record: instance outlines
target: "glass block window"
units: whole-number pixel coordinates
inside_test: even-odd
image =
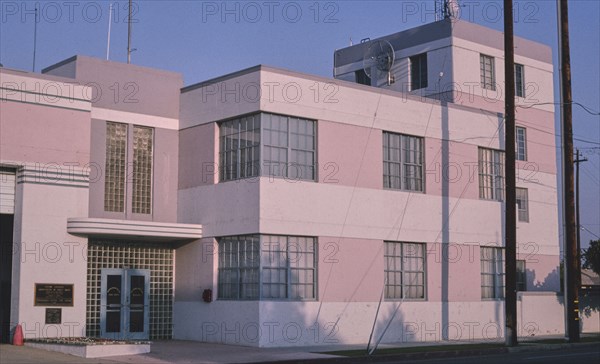
[[[516,127],[515,131],[516,151],[516,160],[527,161],[527,145],[526,128],[522,127]]]
[[[315,238],[307,237],[263,235],[247,235],[243,236],[224,237],[219,239],[218,299],[230,300],[308,300],[316,298],[316,247]]]
[[[515,95],[519,97],[525,97],[525,93],[524,72],[524,65],[515,63]]]
[[[268,176],[283,177],[300,180],[315,180],[316,176],[315,168],[316,158],[316,123],[312,120],[266,113],[261,113],[227,121],[220,123],[220,180],[225,181],[258,176]]]
[[[504,270],[504,252],[502,248],[488,247],[480,247],[481,271],[481,295],[482,299],[504,299],[504,294],[505,275]]]
[[[526,276],[526,261],[524,260],[517,260],[516,262],[517,272],[516,276],[517,286],[517,291],[527,291]]]
[[[105,176],[105,183],[104,206],[105,211],[116,212],[124,212],[125,204],[125,186],[127,151],[127,132],[128,128],[126,124],[111,122],[106,122],[106,153]]]
[[[412,191],[423,191],[423,169],[424,165],[423,146],[423,138],[387,132],[383,132],[383,170],[384,188],[405,190]]]
[[[494,90],[496,89],[495,84],[495,61],[493,57],[481,54],[480,57],[480,67],[481,83],[481,87],[485,89]]]
[[[385,265],[385,298],[390,299],[425,299],[425,244],[419,243],[390,242],[386,240],[384,253]]]
[[[503,201],[504,195],[504,152],[480,147],[478,151],[479,155],[479,195],[481,199],[485,199]]]
[[[87,255],[86,332],[87,336],[96,337],[100,335],[101,270],[107,268],[130,269],[145,269],[150,270],[150,318],[150,340],[171,339],[173,326],[172,314],[173,310],[173,291],[174,253],[173,249],[156,244],[90,240]]]
[[[153,128],[138,126],[133,126],[133,185],[132,208],[132,213],[150,214],[152,209],[152,184],[153,150]]]
[[[427,75],[428,77],[427,66],[427,53],[424,53],[410,57],[409,58],[410,64],[411,86],[411,90],[415,90],[428,87],[428,82]]]
[[[516,200],[518,211],[518,221],[523,222],[529,222],[528,203],[528,189],[524,188],[516,188]]]

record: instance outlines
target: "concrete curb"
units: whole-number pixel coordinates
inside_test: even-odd
[[[384,355],[370,356],[346,357],[337,356],[329,358],[309,359],[282,361],[280,363],[343,363],[359,363],[382,362],[395,362],[405,360],[411,360],[464,357],[510,353],[527,352],[539,350],[555,350],[568,349],[576,347],[597,347],[600,342],[590,342],[588,343],[573,343],[551,344],[521,343],[522,346],[512,347],[504,347],[480,349],[472,349],[437,351],[426,352],[428,351]]]

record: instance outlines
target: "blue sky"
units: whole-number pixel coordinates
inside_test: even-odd
[[[133,45],[132,63],[182,73],[187,85],[259,64],[265,64],[328,77],[332,75],[333,51],[368,37],[375,38],[433,21],[434,0],[417,1],[251,1],[135,1]],[[76,54],[82,54],[102,58],[106,58],[109,1],[9,1],[1,0],[0,5],[0,61],[5,67],[32,70],[34,10],[37,2],[40,12],[37,37],[36,71]],[[598,113],[600,108],[600,0],[570,0],[570,25],[573,99]],[[573,113],[575,144],[590,161],[581,164],[581,189],[582,245],[600,236],[600,116],[590,114],[575,105]],[[515,34],[550,45],[554,51],[555,65],[557,57],[556,4],[553,0],[515,2]],[[464,1],[460,1],[463,19],[502,30],[502,1]],[[126,62],[127,26],[127,1],[113,1],[110,60]],[[555,93],[558,85],[556,72]]]

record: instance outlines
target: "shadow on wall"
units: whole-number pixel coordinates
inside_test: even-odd
[[[393,342],[408,342],[419,341],[419,338],[414,336],[419,332],[419,328],[408,325],[405,322],[403,311],[402,302],[394,302],[393,305],[385,305],[385,300],[382,304],[382,309],[377,317],[369,347],[371,349],[381,344]],[[371,320],[375,320],[375,316],[373,316]]]
[[[527,291],[533,291],[560,292],[560,274],[558,268],[553,269],[543,280],[537,279],[535,270],[526,269],[526,283]]]

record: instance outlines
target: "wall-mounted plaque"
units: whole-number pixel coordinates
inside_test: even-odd
[[[73,288],[73,284],[51,284],[35,283],[35,291],[34,306],[73,306],[74,299]]]
[[[62,309],[60,308],[46,308],[45,317],[45,324],[61,324],[62,318]]]

